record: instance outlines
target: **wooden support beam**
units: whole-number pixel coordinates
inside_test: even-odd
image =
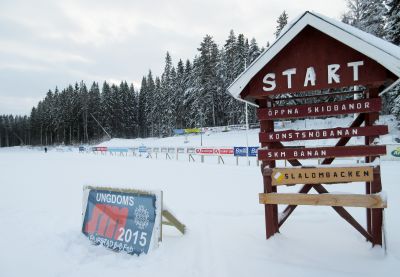
[[[261,193],[259,196],[260,204],[278,204],[301,205],[329,206],[363,207],[372,209],[379,208],[386,208],[387,204],[385,200],[378,194],[363,195],[353,194],[308,194],[286,193]]]
[[[166,219],[168,221],[162,221],[162,224],[166,225],[173,226],[179,230],[182,234],[185,234],[186,230],[186,226],[179,221],[174,215],[167,210],[163,210],[162,213],[162,217]]]

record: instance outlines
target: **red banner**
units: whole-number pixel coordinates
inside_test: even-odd
[[[375,136],[388,134],[388,126],[384,125],[378,125],[374,126],[365,127],[347,128],[339,128],[311,130],[288,130],[276,132],[260,132],[259,137],[260,142],[271,142],[278,141],[283,142],[288,141],[303,140],[307,140],[328,139],[345,137],[362,136]]]
[[[93,151],[95,151],[106,152],[108,148],[106,147],[93,147]]]
[[[377,146],[351,146],[329,147],[307,148],[293,148],[271,149],[258,149],[258,159],[266,161],[273,160],[280,160],[303,159],[330,158],[341,157],[373,156],[386,155],[386,146],[381,145]]]
[[[259,120],[268,120],[276,119],[297,118],[312,117],[323,116],[329,116],[345,114],[360,113],[375,112],[379,112],[381,108],[381,98],[372,98],[374,99],[351,100],[341,101],[337,102],[305,105],[284,106],[280,107],[266,108],[260,108],[257,112]]]
[[[232,148],[196,148],[196,154],[201,155],[212,155],[216,156],[227,155],[233,155],[234,153],[234,149]]]

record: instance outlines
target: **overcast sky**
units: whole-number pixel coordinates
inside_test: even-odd
[[[180,57],[184,60],[193,58],[202,39],[207,34],[213,36],[218,45],[223,45],[231,29],[237,34],[242,33],[249,38],[255,37],[260,46],[273,41],[277,17],[286,9],[290,20],[308,9],[338,19],[345,10],[345,0],[194,0],[151,0],[147,1],[131,0],[122,1],[118,0],[0,0],[0,114],[29,114],[31,109],[39,100],[43,99],[47,91],[56,87],[63,88],[70,83],[82,80],[88,83],[96,81],[101,83],[105,80],[118,83],[123,79],[138,86],[142,77],[150,69],[158,76],[162,70],[166,51],[170,52],[175,64]]]

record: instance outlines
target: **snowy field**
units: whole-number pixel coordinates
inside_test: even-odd
[[[258,193],[262,191],[262,182],[259,167],[207,164],[145,159],[136,157],[120,157],[50,151],[47,155],[42,151],[13,148],[0,151],[1,184],[2,194],[0,205],[0,246],[0,276],[202,276],[333,276],[397,276],[400,265],[400,225],[399,221],[400,203],[400,164],[393,162],[382,163],[384,189],[387,193],[389,207],[385,212],[388,247],[387,255],[381,247],[372,248],[363,237],[328,207],[298,207],[281,229],[281,233],[265,241],[263,205],[258,204]],[[163,241],[160,248],[148,255],[136,256],[112,252],[101,247],[91,245],[87,238],[80,232],[81,223],[82,188],[85,184],[130,187],[163,190],[165,203],[188,228],[187,234],[183,236],[170,227],[165,227]],[[362,192],[362,183],[329,186],[330,191]],[[365,209],[355,208],[350,210],[354,216],[364,222]]]
[[[258,202],[258,193],[262,192],[263,185],[260,170],[253,159],[250,167],[245,165],[245,157],[237,167],[233,159],[227,159],[225,165],[217,165],[217,157],[206,157],[205,162],[188,163],[186,154],[177,160],[147,159],[142,157],[84,154],[73,151],[60,152],[53,148],[46,155],[39,147],[34,149],[16,147],[0,149],[1,187],[2,194],[0,204],[0,277],[19,276],[162,276],[167,277],[214,276],[218,277],[266,276],[397,276],[400,269],[400,163],[382,161],[383,187],[388,196],[388,207],[385,211],[385,226],[387,242],[387,254],[382,247],[372,248],[355,229],[348,224],[329,207],[300,206],[280,229],[281,233],[268,240],[265,239],[264,208]],[[142,189],[160,189],[164,191],[164,202],[187,227],[187,233],[183,236],[171,227],[163,227],[163,241],[159,248],[148,255],[134,256],[110,251],[102,247],[92,245],[81,232],[82,190],[84,185],[127,187]],[[101,144],[107,146],[200,146],[200,135],[188,137],[189,143],[183,144],[184,137],[138,140],[127,140],[115,139]],[[244,131],[203,135],[203,146],[244,146],[246,142]],[[364,185],[360,183],[326,185],[330,192],[364,193]],[[365,225],[365,208],[349,208],[352,215]],[[335,127],[336,122],[323,122],[313,121],[305,126],[311,128]],[[392,138],[398,135],[393,127],[397,123],[388,121],[392,133],[383,138],[384,143],[392,143]],[[249,135],[249,145],[258,145],[258,130],[250,130]],[[279,188],[279,192],[297,191],[299,186],[287,188]],[[289,128],[304,128],[304,123],[296,123]],[[340,164],[351,163],[345,160],[338,160]],[[353,139],[353,145],[361,142]]]

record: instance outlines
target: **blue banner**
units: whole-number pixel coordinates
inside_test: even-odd
[[[140,146],[138,150],[139,150],[139,153],[146,153],[147,151],[147,147],[145,146]]]
[[[258,148],[260,147],[249,147],[248,150],[248,155],[251,157],[257,157],[258,155]]]
[[[139,254],[148,252],[154,228],[156,215],[156,196],[151,194],[142,194],[131,192],[123,192],[98,189],[91,189],[89,192],[86,210],[82,228],[82,232],[95,244],[101,244],[115,251],[123,251],[132,254]]]
[[[234,147],[234,156],[246,156],[246,147]]]
[[[126,153],[128,152],[128,148],[116,147],[108,147],[108,151],[111,152]]]
[[[185,130],[183,129],[174,129],[174,134],[177,135],[181,135],[185,134]]]

